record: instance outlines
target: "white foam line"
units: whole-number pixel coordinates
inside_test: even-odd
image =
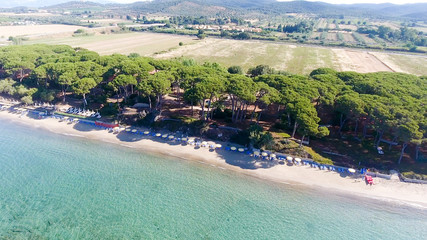
[[[60,133],[63,135],[77,137],[85,138],[85,136],[76,134],[66,133]]]
[[[427,207],[417,203],[413,202],[409,202],[395,199],[383,197],[371,196],[365,195],[365,197],[376,200],[378,200],[393,204],[404,206],[407,206],[420,209],[427,210]]]
[[[129,145],[123,144],[119,144],[122,146],[129,148],[136,148],[134,147]]]

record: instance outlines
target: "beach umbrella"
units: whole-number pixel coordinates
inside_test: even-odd
[[[221,148],[223,146],[220,144],[216,144],[216,148]]]
[[[163,133],[162,138],[167,138],[168,134],[164,134]]]
[[[156,137],[160,137],[161,135],[161,133],[156,133],[155,135]]]
[[[135,129],[131,130],[132,133],[136,133],[137,131],[137,129]]]
[[[233,151],[237,150],[236,149],[236,147],[232,146],[230,149]]]
[[[126,128],[125,130],[126,132],[130,132],[132,130],[130,128]]]
[[[203,146],[207,146],[209,144],[205,141],[204,141],[200,144]]]
[[[276,156],[276,154],[270,154],[270,155],[271,158],[275,158]]]
[[[263,152],[260,154],[264,157],[268,156],[268,153],[267,152]]]
[[[301,162],[301,160],[302,159],[298,158],[293,159],[297,162]]]
[[[238,148],[239,153],[240,152],[244,152],[244,148]]]
[[[120,126],[119,131],[123,131],[127,129],[123,127],[121,127]]]
[[[182,138],[181,141],[187,141],[189,139],[187,138]]]
[[[171,140],[175,138],[173,137],[175,136],[171,135],[167,138]]]
[[[148,131],[144,131],[144,134],[147,135],[151,132]]]
[[[120,128],[119,127],[115,127],[114,126],[113,131],[118,132]]]
[[[355,173],[357,171],[355,169],[351,168],[350,168],[347,170],[351,173]]]
[[[259,151],[255,151],[254,154],[254,156],[257,156],[261,153]]]
[[[285,158],[289,161],[292,161],[293,159],[293,158],[289,156]]]

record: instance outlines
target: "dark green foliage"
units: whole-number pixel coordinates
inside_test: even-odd
[[[228,68],[228,72],[231,74],[243,74],[243,69],[239,66],[232,66]]]
[[[312,77],[316,75],[323,74],[330,74],[335,75],[337,72],[334,70],[330,68],[320,68],[313,70],[310,74],[311,78]]]
[[[270,74],[274,73],[274,69],[267,65],[259,65],[253,68],[251,68],[248,70],[248,74],[252,77],[255,77],[261,75]]]
[[[255,148],[262,149],[271,149],[274,143],[273,137],[272,137],[271,133],[263,131],[262,127],[258,125],[251,125],[247,131],[248,132],[250,144],[252,144]]]
[[[293,33],[295,32],[300,33],[305,33],[313,31],[314,23],[310,21],[302,21],[298,23],[293,25],[287,25],[283,27],[282,31],[288,33]]]
[[[364,74],[353,72],[339,72],[326,68],[315,69],[309,76],[286,74],[280,74],[265,64],[249,69],[248,76],[242,74],[240,67],[234,66],[227,69],[216,63],[205,63],[201,65],[191,59],[181,59],[163,60],[141,57],[135,54],[127,56],[116,54],[109,56],[101,56],[91,51],[63,46],[33,45],[30,46],[12,46],[0,48],[0,68],[5,79],[0,79],[0,92],[30,104],[33,100],[51,102],[56,98],[64,100],[67,91],[72,92],[74,97],[105,104],[103,112],[111,116],[117,113],[117,105],[112,106],[106,102],[106,97],[125,100],[120,104],[128,106],[138,102],[147,102],[152,112],[150,123],[162,114],[165,95],[173,93],[181,104],[188,103],[189,107],[200,105],[199,125],[193,128],[205,132],[208,121],[218,119],[235,124],[244,123],[257,123],[264,119],[274,123],[280,122],[280,128],[292,130],[292,137],[303,139],[310,137],[320,138],[329,135],[329,129],[320,124],[335,124],[339,133],[353,134],[361,138],[367,138],[367,131],[376,138],[369,140],[375,148],[384,139],[396,141],[401,147],[401,156],[409,149],[425,144],[427,128],[427,78],[401,73],[381,72]],[[254,124],[248,131],[243,131],[233,139],[244,145],[252,144],[260,148],[269,148],[273,137]]]
[[[252,38],[251,34],[244,32],[240,33],[236,35],[233,35],[233,38],[239,40],[248,40]]]
[[[112,104],[110,103],[104,107],[99,111],[102,116],[109,117],[115,117],[118,112],[118,105],[116,104]]]
[[[359,27],[356,32],[368,34],[372,36],[377,36],[385,40],[389,41],[393,40],[394,41],[402,42],[410,44],[411,47],[408,47],[410,50],[415,51],[417,46],[427,46],[427,37],[421,33],[414,29],[405,26],[395,30],[391,29],[390,27],[381,25],[376,29],[365,27]],[[357,35],[352,35],[357,38]]]
[[[237,133],[231,137],[231,141],[241,145],[247,146],[251,146],[255,148],[262,149],[272,149],[272,148],[274,144],[274,140],[271,134],[271,133],[262,130],[264,129],[258,125],[251,125],[247,130],[241,131]]]

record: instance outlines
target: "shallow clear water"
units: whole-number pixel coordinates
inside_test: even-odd
[[[424,239],[427,235],[427,211],[378,201],[342,196],[317,190],[267,182],[200,163],[140,153],[136,150],[75,137],[64,136],[14,124],[0,119],[0,239],[193,239]]]

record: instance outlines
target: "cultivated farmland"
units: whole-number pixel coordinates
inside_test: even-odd
[[[132,53],[138,53],[142,55],[165,59],[177,57],[184,57],[193,58],[202,63],[206,61],[219,63],[226,67],[233,65],[240,65],[246,70],[251,67],[261,64],[266,64],[279,70],[306,74],[319,67],[328,67],[343,71],[373,72],[380,71],[399,71],[422,75],[427,75],[427,69],[422,67],[427,65],[427,58],[418,55],[412,56],[396,55],[385,53],[379,53],[357,50],[289,44],[260,41],[244,41],[225,39],[208,38],[201,41],[189,36],[149,33],[122,33],[120,34],[100,34],[92,36],[70,37],[57,37],[24,41],[25,44],[43,43],[52,44],[66,44],[75,47],[81,47],[98,52],[103,55],[115,53],[127,54]],[[354,40],[350,33],[343,33],[346,40]],[[336,39],[337,33],[325,33],[326,35],[333,34]],[[183,42],[185,46],[178,46],[178,42]]]
[[[85,27],[70,25],[50,24],[48,25],[34,25],[12,26],[0,26],[0,34],[6,38],[10,36],[14,37],[19,36],[27,36],[31,37],[38,36],[46,36],[52,34],[71,33],[79,29],[86,29]]]
[[[152,54],[170,50],[171,48],[178,47],[180,42],[187,44],[195,42],[194,37],[187,36],[163,34],[149,33],[122,33],[120,34],[111,34],[88,36],[41,39],[31,40],[25,43],[28,44],[42,43],[53,44],[64,44],[76,47],[80,47],[95,51],[102,55],[106,55],[116,53],[126,54],[133,53],[138,53],[142,55],[152,55]]]
[[[179,57],[183,56],[193,58],[201,62],[209,61],[212,62],[217,62],[225,66],[240,65],[246,70],[251,67],[261,64],[267,64],[279,70],[288,71],[294,73],[308,73],[317,68],[322,67],[330,67],[342,71],[372,72],[383,71],[398,71],[416,74],[420,75],[427,74],[427,69],[418,69],[413,66],[422,66],[427,64],[427,58],[417,55],[407,59],[403,59],[393,58],[394,66],[405,66],[409,65],[413,67],[394,68],[388,64],[384,64],[381,59],[366,51],[336,48],[328,48],[264,42],[215,39],[207,39],[196,44],[185,46],[163,54],[156,55],[155,57],[164,58]],[[385,56],[392,55],[384,53]]]

